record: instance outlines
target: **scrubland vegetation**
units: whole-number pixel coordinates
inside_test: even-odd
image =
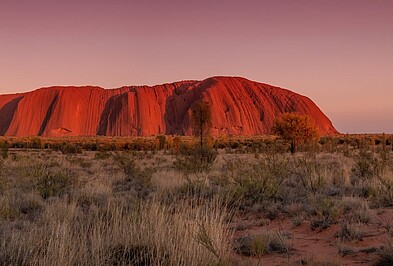
[[[290,154],[290,145],[275,137],[245,138],[207,138],[202,149],[198,149],[199,141],[189,137],[116,138],[96,137],[52,139],[42,138],[0,138],[0,265],[322,265],[342,265],[353,263],[364,263],[370,265],[393,265],[393,137],[384,135],[321,137],[319,143],[300,144],[295,155]]]

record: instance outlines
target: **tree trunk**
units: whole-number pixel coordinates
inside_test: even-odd
[[[294,139],[293,139],[291,143],[291,147],[290,150],[292,155],[295,154],[296,150],[296,143]]]

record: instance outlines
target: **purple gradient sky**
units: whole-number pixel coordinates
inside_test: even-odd
[[[228,0],[224,1],[206,0],[193,1],[181,0],[152,1],[98,0],[93,1],[81,0],[56,1],[52,0],[0,0],[0,94],[28,91],[44,86],[59,85],[97,85],[107,88],[119,87],[125,85],[151,85],[187,79],[201,79],[218,75],[234,75],[287,88],[310,97],[331,119],[339,131],[353,133],[393,132],[393,33],[393,1],[389,0],[308,0],[271,0]]]

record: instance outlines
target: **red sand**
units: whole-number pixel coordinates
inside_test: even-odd
[[[56,87],[44,88],[28,93],[8,95],[0,95],[0,135],[13,136],[27,136],[31,135],[50,136],[106,135],[111,136],[148,136],[160,134],[168,134],[191,135],[191,130],[189,124],[190,111],[194,103],[200,99],[210,102],[212,109],[212,135],[217,136],[222,134],[235,135],[258,135],[271,133],[271,127],[274,118],[282,113],[295,111],[313,117],[322,135],[338,133],[331,122],[313,102],[308,98],[287,90],[261,83],[254,82],[243,78],[227,77],[214,77],[201,81],[186,81],[149,87],[145,86],[134,86],[115,89],[106,89],[88,86],[84,87]]]
[[[294,227],[289,218],[277,219],[265,225],[254,226],[243,231],[237,231],[234,237],[240,237],[257,235],[268,230],[272,232],[282,232],[289,233],[290,237],[287,243],[292,249],[291,254],[281,254],[275,253],[247,258],[255,262],[259,262],[259,265],[306,265],[299,262],[302,260],[311,258],[322,263],[313,265],[330,265],[329,262],[333,265],[351,266],[354,265],[375,265],[379,258],[377,250],[383,247],[387,242],[392,240],[392,236],[384,227],[383,223],[389,225],[393,218],[393,208],[382,208],[380,209],[370,210],[372,219],[368,224],[358,224],[354,223],[353,225],[358,226],[363,235],[361,240],[342,241],[335,234],[340,231],[340,225],[346,217],[341,217],[337,223],[324,230],[311,230],[310,221],[304,220],[302,225]],[[234,224],[244,221],[258,221],[258,216],[252,214],[247,217],[237,218]],[[339,254],[340,247],[351,251],[347,254]],[[236,257],[240,259],[246,259],[236,254]]]

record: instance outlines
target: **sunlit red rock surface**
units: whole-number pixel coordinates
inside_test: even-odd
[[[13,136],[26,136],[30,135],[51,136],[105,135],[112,136],[148,136],[160,134],[168,134],[191,135],[189,121],[193,104],[198,100],[203,99],[210,102],[212,109],[212,134],[216,136],[223,134],[232,135],[258,135],[271,133],[271,128],[274,118],[284,112],[296,112],[309,115],[314,119],[322,134],[333,134],[337,133],[331,122],[313,102],[308,98],[287,90],[261,83],[254,82],[243,78],[227,77],[215,77],[200,81],[185,81],[149,87],[145,86],[133,86],[114,89],[106,89],[88,86],[82,87],[57,87],[43,88],[27,93],[8,95],[0,95],[0,135]]]

